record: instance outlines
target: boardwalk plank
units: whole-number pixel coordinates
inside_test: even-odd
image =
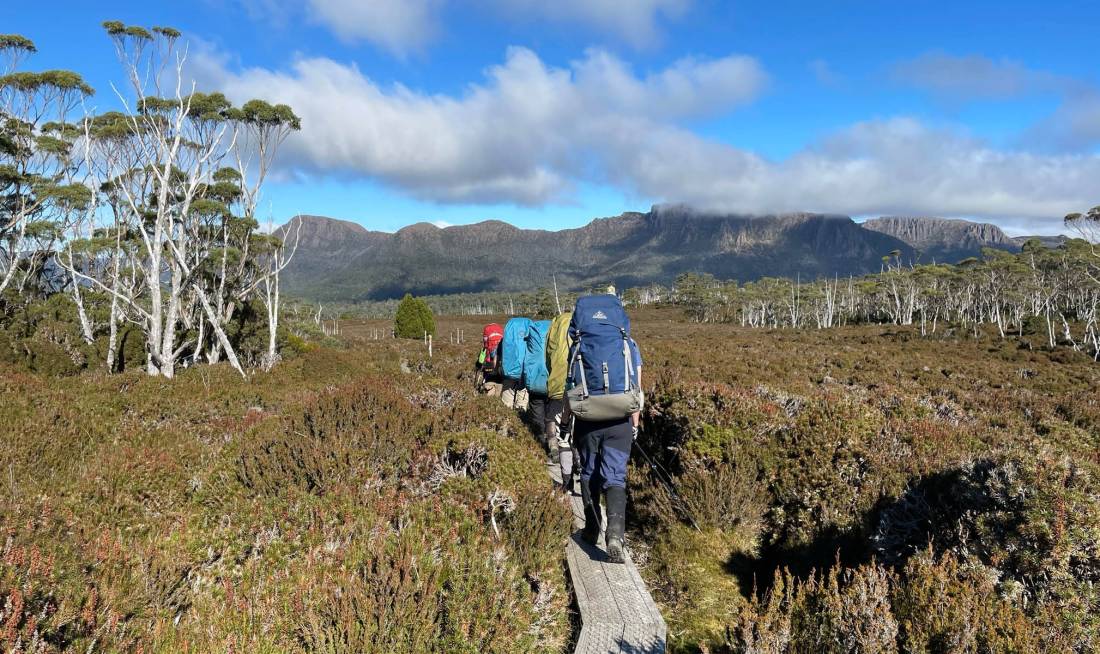
[[[658,608],[649,593],[636,567],[629,558],[625,564],[614,564],[607,561],[602,536],[598,547],[590,545],[581,540],[579,528],[583,525],[583,503],[578,493],[571,500],[577,530],[567,543],[567,562],[577,600],[582,626],[575,649],[576,654],[664,654],[667,628]],[[548,470],[552,478],[560,483],[560,471],[556,465],[550,465]]]

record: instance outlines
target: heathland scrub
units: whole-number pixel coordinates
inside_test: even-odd
[[[274,370],[243,380],[226,365],[190,367],[171,380],[131,372],[52,377],[0,363],[0,527],[3,531],[0,599],[3,648],[40,636],[57,648],[175,652],[336,650],[427,652],[563,652],[571,629],[561,546],[570,529],[570,513],[548,484],[539,449],[516,418],[473,390],[474,345],[439,342],[430,361],[421,341],[369,338],[390,322],[343,323],[340,347],[309,347]],[[631,311],[635,337],[646,350],[647,411],[639,444],[663,473],[635,456],[630,471],[629,545],[669,623],[671,651],[936,651],[951,642],[971,651],[1092,651],[1098,641],[1100,504],[1096,450],[1100,430],[1099,365],[1072,349],[1034,350],[1015,339],[919,335],[919,327],[868,326],[798,331],[687,323],[676,310]],[[474,332],[495,317],[440,319],[439,329]]]

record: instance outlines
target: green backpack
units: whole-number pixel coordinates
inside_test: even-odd
[[[566,380],[568,373],[569,363],[568,359],[571,342],[568,332],[572,316],[571,311],[557,316],[552,322],[546,340],[545,346],[547,366],[549,373],[547,387],[548,398],[554,400],[564,398]]]

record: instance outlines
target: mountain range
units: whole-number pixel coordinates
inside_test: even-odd
[[[658,206],[645,213],[633,212],[594,220],[583,227],[558,231],[521,229],[497,220],[443,228],[427,223],[413,224],[394,233],[370,231],[356,223],[317,216],[298,216],[278,230],[287,238],[288,230],[298,231],[298,249],[282,280],[285,290],[292,295],[318,300],[351,302],[390,299],[406,293],[433,294],[486,291],[529,291],[556,283],[565,289],[613,282],[622,288],[656,282],[667,284],[682,272],[710,273],[721,279],[751,280],[766,276],[812,277],[871,273],[880,270],[883,257],[895,253],[904,261],[953,262],[977,255],[986,247],[1017,251],[1023,242],[1009,237],[994,225],[936,218],[886,217],[858,223],[847,216],[811,213],[752,216],[701,212],[679,206]]]

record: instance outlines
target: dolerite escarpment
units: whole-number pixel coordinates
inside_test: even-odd
[[[979,257],[985,248],[1018,251],[1020,246],[997,226],[987,223],[980,223],[963,220],[926,217],[883,217],[865,221],[862,227],[900,239],[915,249],[921,263],[955,263],[969,257]]]
[[[548,286],[554,274],[560,286],[577,288],[592,284],[615,283],[621,287],[655,282],[667,283],[683,272],[708,272],[719,278],[747,281],[767,276],[812,277],[870,273],[880,270],[882,257],[897,250],[906,261],[915,258],[915,250],[901,239],[862,227],[846,216],[809,213],[752,216],[701,212],[682,207],[656,207],[645,213],[634,212],[595,220],[581,228],[554,231],[521,229],[499,221],[441,228],[423,222],[392,233],[372,232],[354,223],[313,216],[302,216],[302,235],[297,252],[283,279],[289,293],[312,299],[350,301],[394,298],[406,292],[426,294],[491,290],[522,291]]]

